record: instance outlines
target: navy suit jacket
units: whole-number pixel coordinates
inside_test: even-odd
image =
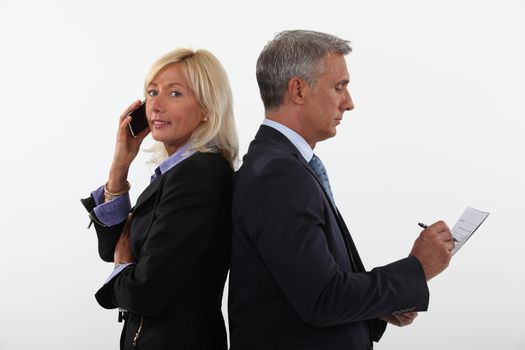
[[[284,349],[371,349],[373,340],[378,341],[387,324],[377,318],[399,312],[427,310],[429,294],[423,270],[416,257],[408,257],[385,266],[366,271],[341,215],[329,199],[313,171],[290,141],[276,129],[262,125],[259,130],[234,178],[232,255],[229,290],[229,317],[231,350]]]

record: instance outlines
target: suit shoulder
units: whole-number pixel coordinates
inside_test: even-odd
[[[280,149],[268,148],[262,152],[252,153],[253,154],[248,153],[244,159],[244,161],[239,171],[240,174],[246,173],[255,176],[263,176],[285,172],[293,172],[297,171],[301,172],[305,171],[304,166],[297,156],[291,153],[282,152]]]
[[[233,171],[228,162],[220,153],[212,153],[196,152],[166,173],[166,182],[170,183],[174,181],[188,183],[197,183],[203,186],[207,184],[222,183],[225,181],[230,181],[233,174]]]
[[[219,153],[211,153],[197,152],[192,155],[183,161],[175,167],[180,173],[190,173],[194,174],[201,173],[215,173],[215,174],[219,172],[224,174],[233,173],[230,165],[226,159]]]

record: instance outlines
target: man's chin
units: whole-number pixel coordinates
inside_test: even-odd
[[[325,134],[321,136],[317,142],[321,142],[331,138],[335,137],[337,133],[337,131],[334,127],[329,133],[325,133]]]

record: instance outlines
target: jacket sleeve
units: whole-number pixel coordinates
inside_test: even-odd
[[[356,321],[375,319],[401,309],[408,311],[417,310],[426,310],[428,303],[428,290],[421,265],[415,257],[409,257],[371,271],[361,273],[342,271],[331,253],[325,232],[329,220],[335,220],[324,203],[323,193],[317,189],[313,176],[309,176],[303,164],[293,159],[285,158],[276,158],[269,162],[249,188],[245,198],[257,198],[257,201],[246,201],[244,209],[245,214],[243,223],[258,251],[284,295],[304,321],[316,326],[324,327]],[[378,330],[377,335],[381,334],[384,327]]]
[[[217,210],[230,202],[225,203],[224,199],[231,195],[231,169],[222,167],[218,168],[204,162],[187,161],[175,172],[171,174],[167,173],[164,184],[159,189],[160,193],[154,208],[153,220],[135,265],[128,267],[103,286],[96,294],[96,299],[103,308],[121,307],[131,312],[145,316],[151,316],[161,313],[179,289],[183,287],[191,272],[211,240],[216,228],[217,216],[223,214],[224,210]]]
[[[94,209],[96,206],[96,202],[92,195],[81,200],[81,202],[89,214],[90,220],[91,220],[90,225],[93,224],[96,231],[98,242],[98,251],[102,260],[108,262],[113,262],[114,258],[114,253],[115,247],[124,226],[125,220],[113,226],[107,226],[100,221],[95,213]]]

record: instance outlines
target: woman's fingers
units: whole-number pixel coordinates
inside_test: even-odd
[[[141,100],[134,101],[131,105],[126,108],[120,117],[120,121],[121,120],[128,116],[130,112],[131,112],[140,106],[141,102]]]
[[[119,123],[118,140],[122,139],[122,138],[127,136],[128,131],[126,130],[129,128],[128,124],[130,123],[132,118],[129,114],[130,113],[141,105],[141,102],[142,101],[138,100],[134,102],[124,110],[123,114],[121,115],[119,119]]]

